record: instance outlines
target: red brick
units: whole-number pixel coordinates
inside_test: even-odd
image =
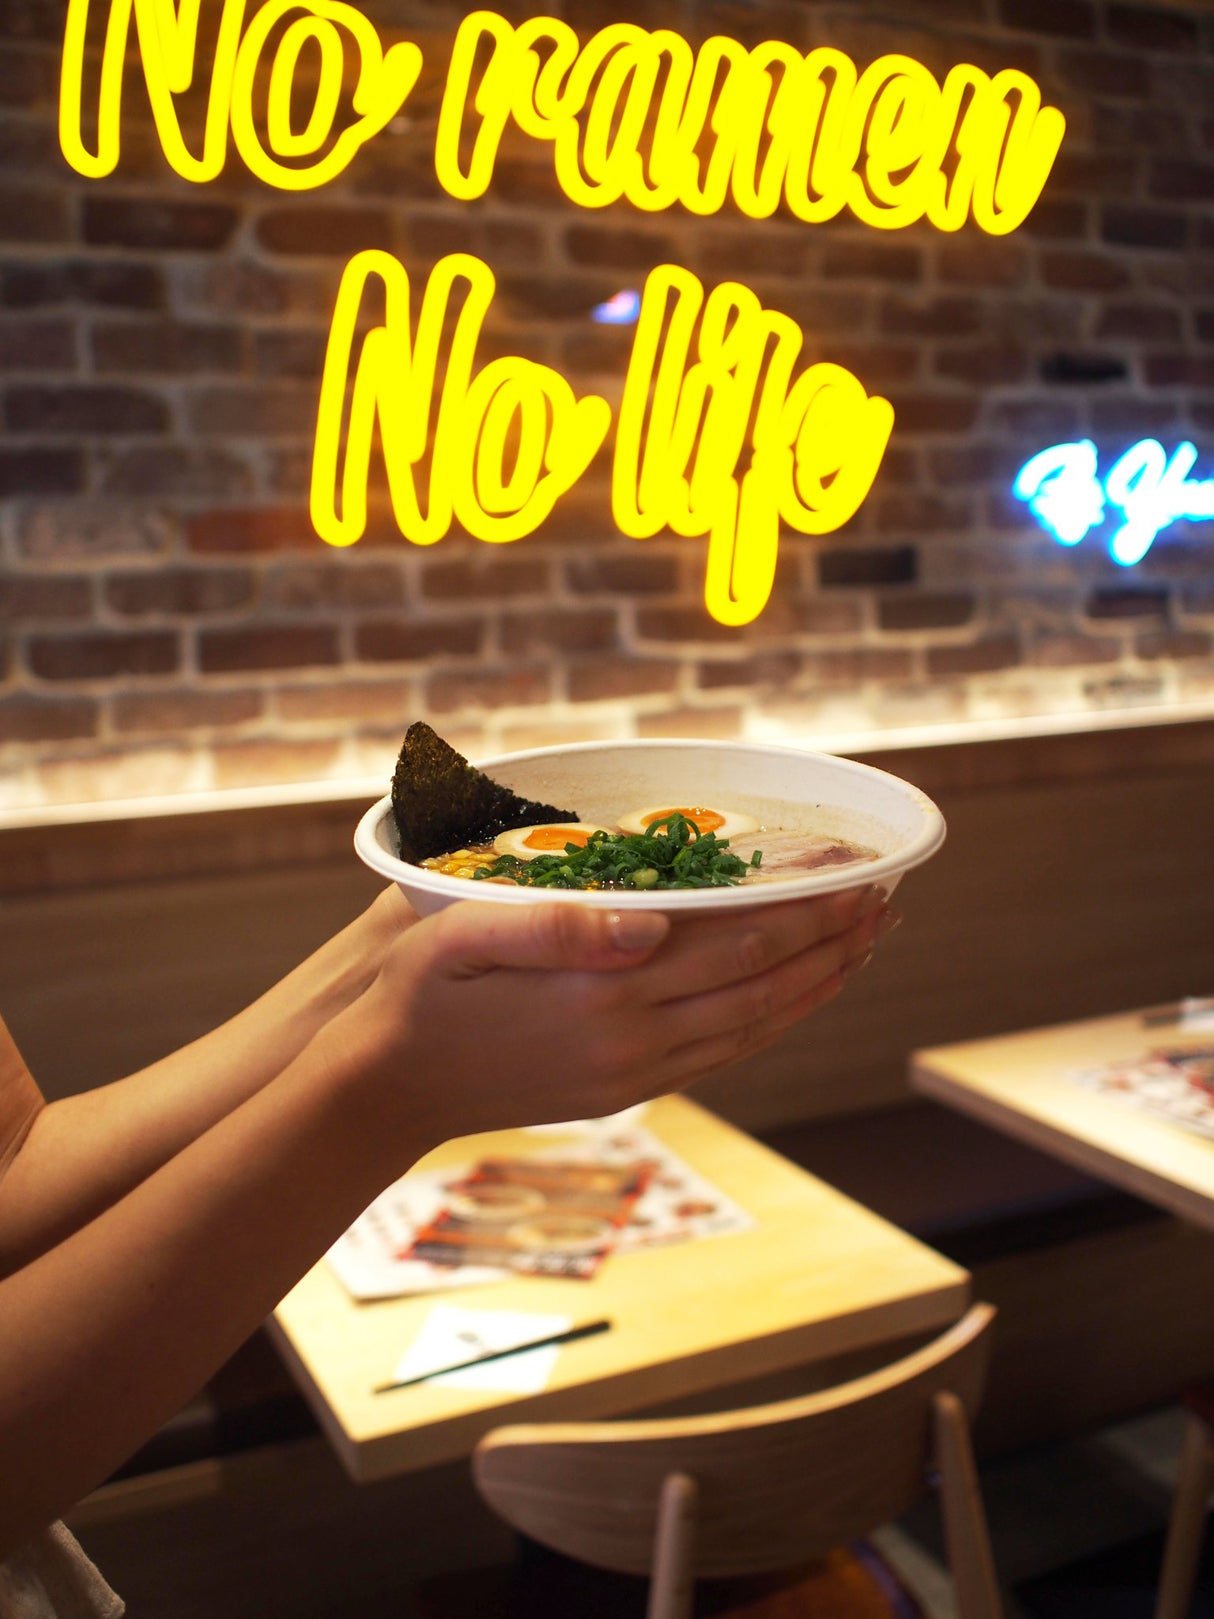
[[[1089,409],[1091,431],[1097,434],[1131,434],[1135,437],[1154,436],[1177,419],[1176,406],[1154,396],[1128,395],[1123,397],[1092,400]]]
[[[1174,11],[1164,11],[1152,6],[1114,5],[1110,6],[1107,18],[1109,37],[1113,42],[1136,50],[1186,52],[1196,47],[1199,39],[1197,19]]]
[[[797,654],[790,652],[759,653],[739,660],[716,660],[700,662],[696,669],[696,681],[699,689],[710,690],[758,686],[781,687],[788,685],[796,677],[801,661]]]
[[[1101,309],[1095,334],[1098,339],[1154,340],[1159,341],[1177,340],[1183,335],[1180,313],[1172,306],[1142,302],[1106,303]]]
[[[636,720],[637,735],[643,738],[699,738],[731,740],[741,735],[745,711],[738,707],[722,707],[700,708],[681,707],[656,714],[640,714]]]
[[[1075,38],[1094,38],[1096,33],[1096,16],[1092,5],[1086,0],[999,0],[998,11],[999,20],[1009,27],[1052,36]]]
[[[40,678],[50,680],[102,679],[125,675],[160,675],[174,672],[179,666],[179,645],[177,636],[171,632],[111,633],[99,631],[68,636],[36,636],[28,643],[27,658],[31,672]]]
[[[548,591],[550,580],[550,566],[545,560],[520,556],[499,556],[491,549],[485,556],[427,563],[422,572],[422,596],[443,601],[473,601],[505,599],[525,595],[538,595]]]
[[[77,363],[76,333],[72,323],[60,320],[24,320],[8,320],[0,325],[0,369],[7,371],[33,370],[42,372],[75,370]]]
[[[587,318],[595,307],[619,288],[604,279],[582,279],[571,276],[546,277],[505,274],[498,278],[498,298],[507,312],[519,319],[549,321]]]
[[[264,624],[257,627],[203,630],[198,637],[199,667],[203,673],[222,673],[329,665],[341,661],[337,630],[326,626],[274,625]]]
[[[817,558],[819,582],[825,587],[870,587],[875,585],[908,584],[916,580],[918,572],[917,552],[914,547],[871,548],[853,546],[820,551]]]
[[[1064,241],[1082,241],[1087,238],[1089,229],[1089,210],[1085,200],[1072,200],[1047,195],[1038,200],[1018,230],[1024,237]]]
[[[914,664],[912,653],[893,648],[866,648],[815,653],[805,660],[805,675],[814,688],[851,687],[865,682],[898,681],[908,679],[913,674]]]
[[[1125,97],[1143,100],[1149,96],[1151,87],[1151,66],[1136,53],[1101,50],[1070,50],[1062,53],[1058,65],[1063,82],[1072,89],[1092,96]]]
[[[1047,286],[1078,292],[1114,292],[1122,290],[1130,284],[1130,275],[1126,265],[1112,255],[1075,251],[1056,251],[1043,253],[1041,267],[1042,279]]]
[[[1150,194],[1158,199],[1188,202],[1208,202],[1214,198],[1214,163],[1176,156],[1152,160],[1149,171],[1148,180]]]
[[[935,368],[939,375],[991,387],[1023,381],[1028,372],[1028,354],[1020,344],[1011,340],[972,346],[949,346],[936,351]]]
[[[671,692],[676,688],[680,665],[676,662],[632,656],[619,656],[572,659],[566,666],[566,684],[569,698],[576,702],[603,701]]]
[[[1170,598],[1167,589],[1150,587],[1125,586],[1096,589],[1089,596],[1086,606],[1087,617],[1099,620],[1153,617],[1164,618],[1168,614]]]
[[[15,624],[32,620],[88,618],[92,610],[92,584],[88,578],[65,576],[49,577],[8,572],[0,575],[0,621]]]
[[[1030,397],[1002,400],[993,404],[990,413],[992,424],[997,427],[1005,427],[1015,433],[1041,442],[1060,442],[1079,433],[1082,419],[1076,402],[1055,397]]]
[[[375,682],[350,680],[344,673],[339,681],[331,683],[279,688],[275,694],[275,709],[283,722],[336,720],[357,722],[364,726],[370,723],[395,723],[402,733],[419,706],[413,681],[391,681]]]
[[[237,209],[224,203],[167,200],[162,198],[86,194],[83,201],[83,239],[94,246],[135,248],[145,250],[207,252],[225,248],[235,231],[239,217]]]
[[[895,381],[906,381],[915,378],[919,364],[919,350],[909,345],[870,343],[858,343],[832,340],[824,345],[824,352],[832,362],[844,366],[855,375],[869,388]]]
[[[119,557],[162,555],[176,548],[177,524],[168,514],[141,503],[124,504],[70,500],[35,504],[23,512],[16,536],[18,552],[25,558],[52,563],[106,560]]]
[[[473,655],[481,650],[484,632],[482,620],[472,618],[414,621],[403,616],[389,619],[367,621],[358,625],[356,632],[356,657],[371,662],[419,661],[449,655]]]
[[[163,401],[152,394],[131,389],[99,386],[48,386],[18,385],[8,388],[5,399],[4,418],[7,426],[14,431],[59,434],[104,434],[163,433],[169,429],[169,414]]]
[[[595,325],[589,329],[560,333],[558,350],[558,369],[571,379],[606,374],[624,376],[631,360],[634,332],[632,327]]]
[[[237,316],[246,321],[253,315],[314,314],[319,317],[332,306],[333,292],[328,276],[309,268],[270,266],[226,259],[206,266],[191,287],[191,300],[212,311]]]
[[[1123,198],[1133,191],[1138,171],[1138,162],[1122,153],[1099,149],[1094,151],[1072,150],[1065,141],[1052,167],[1047,185],[1047,193],[1060,193],[1087,198],[1099,196]]]
[[[565,252],[572,263],[599,269],[629,270],[644,273],[656,265],[670,261],[678,256],[673,240],[668,236],[643,230],[609,229],[592,225],[573,225],[563,233]]]
[[[312,330],[269,330],[256,333],[254,340],[254,366],[257,375],[276,378],[290,377],[319,382],[323,371],[327,334],[319,328]]]
[[[121,733],[175,733],[206,728],[229,727],[260,719],[264,709],[264,700],[261,693],[254,691],[221,691],[180,688],[169,691],[121,693],[113,698],[110,711],[115,730]]]
[[[796,616],[800,633],[812,636],[840,636],[858,633],[864,626],[864,616],[860,603],[853,599],[817,597],[799,605]],[[760,626],[768,615],[764,614],[755,622]]]
[[[1132,154],[1135,161],[1140,154],[1155,152],[1186,152],[1190,145],[1188,119],[1172,99],[1167,107],[1156,104],[1141,106],[1097,103],[1092,109],[1091,142],[1098,150],[1121,150]]]
[[[1120,643],[1114,638],[1086,636],[1080,634],[1040,633],[1033,643],[1028,661],[1039,667],[1062,668],[1113,662],[1119,658],[1121,653]]]
[[[568,561],[565,565],[565,576],[570,589],[580,594],[606,593],[634,597],[640,595],[669,594],[678,590],[680,577],[679,561],[676,556],[646,553],[639,548],[629,553],[614,555],[587,555]]]
[[[85,698],[45,698],[16,694],[0,698],[0,743],[23,743],[78,740],[94,737],[98,731],[100,709],[96,700]]]
[[[1208,658],[1214,651],[1214,638],[1210,634],[1196,631],[1172,631],[1164,630],[1146,633],[1135,638],[1134,649],[1137,656],[1150,660],[1181,660],[1191,658]]]
[[[553,651],[596,651],[612,649],[617,645],[618,623],[614,610],[554,609],[507,615],[501,620],[500,633],[502,649],[507,655],[532,654]]]
[[[201,437],[266,437],[311,435],[315,429],[317,406],[315,394],[296,385],[265,385],[252,387],[232,386],[203,388],[188,398],[187,415],[190,428]]]
[[[926,661],[928,674],[935,679],[993,672],[1018,666],[1021,660],[1021,648],[1015,635],[992,635],[966,645],[927,648]]]
[[[1017,447],[1004,444],[973,442],[934,448],[929,451],[929,464],[933,478],[946,486],[968,486],[1012,479],[1026,458]]]
[[[90,336],[94,362],[98,373],[147,373],[171,375],[217,371],[224,372],[239,370],[243,359],[243,336],[236,327],[165,320],[112,322],[95,325]]]
[[[901,493],[875,502],[875,513],[878,529],[883,535],[900,533],[938,534],[964,531],[971,526],[970,502],[965,496],[952,498],[926,493]]]
[[[1103,240],[1117,246],[1140,247],[1165,250],[1179,250],[1186,246],[1188,239],[1188,218],[1182,211],[1140,206],[1106,206],[1102,212],[1101,233]]]
[[[943,433],[968,431],[976,420],[980,402],[970,394],[909,393],[891,392],[890,398],[895,414],[895,432],[910,433]]]
[[[883,595],[877,600],[878,620],[881,629],[894,632],[958,627],[972,621],[976,608],[975,598],[968,592],[938,593],[925,592],[916,594]]]
[[[320,544],[306,509],[279,507],[263,508],[226,508],[201,513],[190,522],[187,531],[187,545],[190,550],[201,553],[256,553],[315,548]]]
[[[375,563],[341,562],[334,560],[282,567],[269,574],[265,581],[264,598],[269,606],[297,609],[348,609],[391,608],[403,605],[405,598],[404,582],[399,566],[384,562]]]
[[[880,311],[880,322],[883,330],[895,335],[905,335],[923,338],[939,337],[954,338],[977,332],[982,326],[984,314],[982,303],[976,298],[951,296],[911,300],[903,296],[891,296],[883,300]]]
[[[167,496],[174,501],[210,501],[248,497],[253,480],[247,463],[237,455],[216,449],[170,444],[164,444],[151,448],[129,449],[106,458],[96,457],[100,464],[99,487],[102,494],[147,497]]]
[[[1208,388],[1214,385],[1214,355],[1202,355],[1183,350],[1149,352],[1144,359],[1144,379],[1149,386],[1186,386]]]
[[[321,780],[331,777],[338,764],[341,741],[290,741],[253,740],[246,742],[219,744],[210,749],[215,785],[221,789]]]
[[[71,235],[67,198],[63,194],[4,184],[0,189],[0,240],[27,243],[64,243]]]
[[[146,310],[160,310],[165,300],[163,273],[159,265],[112,260],[9,264],[0,273],[0,302],[13,307],[27,308],[61,304]]]
[[[54,56],[42,49],[12,48],[6,46],[0,49],[0,101],[6,105],[28,109],[53,105],[58,89],[58,77]]]
[[[105,601],[110,610],[127,617],[162,615],[194,615],[226,611],[252,603],[255,593],[254,575],[245,570],[218,568],[171,568],[166,570],[144,571],[113,575],[105,581]]]
[[[801,277],[807,274],[810,263],[810,239],[806,230],[782,232],[767,226],[743,231],[738,229],[710,232],[701,239],[699,262],[706,273],[716,279],[747,278],[769,276]]]
[[[513,664],[503,668],[479,668],[467,671],[442,671],[432,674],[426,682],[426,703],[435,714],[469,708],[494,709],[547,703],[551,697],[551,672],[545,667]]]
[[[913,284],[923,276],[923,254],[920,248],[897,243],[863,241],[851,243],[838,242],[827,245],[823,255],[822,274],[827,279],[881,280]]]
[[[941,242],[937,250],[937,266],[940,280],[947,284],[984,287],[1004,287],[1022,284],[1027,280],[1029,263],[1026,251],[1004,235],[997,238],[967,239]]]
[[[714,620],[705,607],[688,606],[640,607],[637,613],[637,633],[641,638],[666,642],[687,642],[691,643],[731,641],[737,638],[737,631]]]
[[[388,214],[381,209],[311,205],[306,207],[268,209],[256,223],[256,237],[267,251],[287,256],[346,258],[365,249],[389,250],[394,246],[393,230]]]

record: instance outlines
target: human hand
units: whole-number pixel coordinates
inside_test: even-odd
[[[390,949],[374,984],[341,1020],[383,1105],[400,1112],[433,1140],[499,1127],[605,1114],[689,1083],[712,1069],[758,1051],[839,992],[848,973],[864,963],[891,916],[878,890],[867,888],[677,922],[657,912],[608,912],[574,904],[503,906],[469,900],[411,927]]]

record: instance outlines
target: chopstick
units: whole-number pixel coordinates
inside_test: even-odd
[[[385,1383],[374,1388],[373,1392],[377,1394],[414,1386],[450,1372],[496,1360],[537,1348],[567,1343],[599,1334],[611,1328],[612,1324],[609,1319],[600,1319],[556,1333],[500,1349],[487,1351],[468,1359],[437,1368],[409,1378]]]

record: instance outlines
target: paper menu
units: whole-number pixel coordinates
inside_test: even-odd
[[[749,1229],[754,1221],[748,1213],[666,1147],[653,1133],[619,1117],[561,1127],[562,1143],[545,1156],[618,1164],[642,1159],[654,1165],[648,1185],[632,1209],[629,1222],[618,1230],[613,1253],[619,1256],[638,1249],[712,1237]],[[481,1265],[441,1266],[408,1256],[415,1233],[436,1217],[450,1184],[464,1179],[473,1166],[464,1164],[444,1171],[410,1172],[384,1191],[328,1252],[328,1263],[352,1297],[365,1300],[448,1291],[503,1279],[511,1273],[505,1269]]]

